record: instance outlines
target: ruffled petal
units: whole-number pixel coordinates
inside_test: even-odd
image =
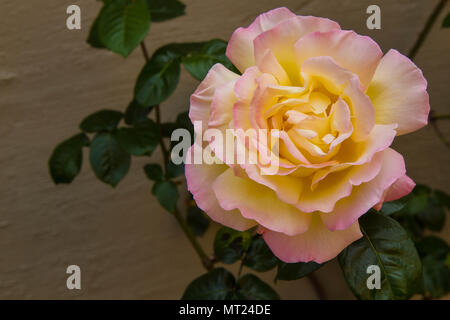
[[[335,61],[342,67],[349,70],[354,73],[357,74],[362,84],[367,88],[373,76],[383,54],[378,45],[369,37],[359,35],[352,31],[337,30],[333,30],[328,32],[317,32],[301,38],[295,45],[295,50],[297,61],[300,67],[307,59],[312,57],[325,56],[331,57]]]
[[[207,186],[211,186],[216,178],[222,174],[228,167],[225,165],[211,165],[203,164],[199,165],[189,164],[185,164],[185,172],[188,190],[192,193],[195,200],[199,208],[203,210],[212,220],[229,227],[241,231],[248,229],[258,224],[253,220],[244,218],[238,210],[224,210],[219,204],[214,194]]]
[[[347,229],[343,230],[330,231],[322,222],[316,214],[312,219],[310,226],[307,232],[294,236],[289,236],[285,234],[269,230],[263,231],[263,237],[269,247],[276,256],[281,260],[287,263],[308,262],[313,261],[317,263],[322,263],[332,259],[338,255],[342,250],[353,242],[362,237],[358,222],[357,221]]]
[[[384,201],[389,202],[389,201],[393,201],[401,198],[407,195],[414,189],[415,185],[416,185],[414,181],[405,174],[398,179],[386,192],[384,197]]]
[[[331,214],[337,202],[341,199],[350,196],[356,187],[364,183],[372,180],[379,174],[383,161],[383,154],[381,153],[373,157],[372,161],[363,165],[349,167],[348,169],[337,172],[330,175],[315,188],[313,190],[309,189],[304,190],[296,207],[300,210],[307,212],[319,211]]]
[[[394,123],[398,124],[397,133],[400,135],[415,131],[421,128],[427,124],[429,111],[430,111],[429,96],[427,92],[427,82],[423,75],[422,71],[408,58],[395,50],[390,50],[382,59],[375,73],[367,93],[371,99],[375,109],[376,123],[385,124]]]
[[[247,178],[243,178],[235,176],[232,169],[228,169],[217,178],[212,186],[221,207],[227,210],[239,209],[243,216],[249,219],[256,221],[265,228],[286,234],[293,235],[305,232],[309,226],[311,215],[300,211],[293,206],[282,202],[272,190]]]
[[[211,104],[217,88],[229,82],[236,80],[239,76],[225,67],[221,64],[215,64],[209,71],[206,77],[200,84],[190,98],[190,103],[189,116],[192,122],[197,121],[201,121],[203,126],[203,130],[207,129],[207,124],[210,117]]]
[[[294,50],[294,44],[301,38],[311,33],[319,31],[340,30],[340,26],[335,22],[328,19],[310,16],[297,16],[283,21],[271,29],[264,32],[257,36],[254,41],[255,59],[258,65],[263,58],[268,48],[273,54],[289,76],[292,83],[298,86],[299,82],[299,72]]]
[[[367,212],[371,208],[381,201],[385,191],[398,179],[405,174],[406,169],[402,155],[392,149],[389,148],[381,152],[383,161],[381,169],[375,179],[358,187],[355,187],[353,193],[348,197],[343,199],[337,203],[335,209],[330,213],[321,213],[321,217],[325,225],[331,230],[344,230],[354,223],[359,217]]]
[[[258,16],[250,26],[246,28],[239,28],[234,32],[229,41],[226,52],[227,56],[234,65],[243,73],[247,68],[255,65],[254,55],[253,40],[261,33],[272,28],[282,21],[297,16],[287,8],[283,7],[269,11]]]

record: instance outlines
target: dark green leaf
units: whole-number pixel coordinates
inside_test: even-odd
[[[129,153],[133,155],[139,156],[144,155],[150,155],[155,149],[158,144],[159,140],[157,126],[152,120],[148,119],[148,120],[145,126],[133,127],[124,127],[119,129],[116,133],[116,137],[118,142],[123,149]]]
[[[408,299],[415,293],[420,283],[421,273],[421,265],[419,256],[415,247],[405,230],[401,227],[399,223],[387,216],[375,212],[371,212],[362,216],[359,221],[363,237],[349,245],[339,256],[339,261],[347,282],[357,298],[362,299]],[[369,276],[366,269],[371,265],[377,265],[381,271],[381,289],[370,290],[367,286],[367,279]]]
[[[251,240],[251,234],[248,232],[241,232],[225,227],[221,227],[216,234],[214,242],[214,248],[215,256],[222,262],[227,264],[231,264],[237,261],[249,247]]]
[[[423,272],[423,293],[425,296],[429,296],[433,298],[440,298],[450,292],[450,271],[449,267],[445,264],[445,260],[439,258],[433,255],[428,255],[422,258]]]
[[[189,117],[189,112],[183,112],[179,114],[178,114],[176,119],[176,123],[178,127],[178,128],[182,128],[186,129],[190,131],[191,135],[193,135],[194,129],[193,125]]]
[[[277,264],[279,260],[276,258],[266,244],[262,237],[258,235],[253,238],[243,261],[244,265],[255,270],[259,272],[264,272],[273,269]]]
[[[430,254],[445,257],[449,250],[449,247],[447,243],[443,240],[442,239],[435,236],[426,236],[416,243],[416,247],[420,256],[423,257]]]
[[[90,115],[83,120],[80,125],[80,129],[85,132],[91,133],[105,131],[113,131],[117,126],[123,116],[121,112],[113,110],[101,110]]]
[[[142,106],[147,107],[156,105],[168,98],[175,89],[178,83],[180,74],[180,63],[178,53],[171,50],[166,46],[156,51],[155,53],[145,65],[142,70],[137,80],[135,88],[135,98]]]
[[[178,196],[179,196],[177,187],[175,183],[171,181],[156,181],[152,189],[152,192],[156,197],[163,208],[172,213],[174,212],[177,204]]]
[[[383,203],[382,207],[380,211],[382,213],[386,215],[391,215],[402,210],[406,206],[406,202],[404,198],[397,200]]]
[[[170,138],[173,131],[178,128],[178,125],[176,123],[172,123],[172,122],[170,123],[163,123],[161,126],[162,136],[168,138]]]
[[[206,274],[199,277],[190,283],[186,289],[183,295],[182,300],[224,300],[231,295],[235,284],[235,278],[230,272],[223,268],[218,268],[212,270]]]
[[[429,196],[425,193],[421,193],[419,194],[414,194],[409,201],[407,205],[407,212],[412,215],[418,214],[426,209],[428,205]]]
[[[240,278],[237,285],[238,297],[242,299],[251,300],[278,300],[281,298],[276,291],[266,283],[254,275],[251,274],[247,274]]]
[[[395,217],[396,221],[400,223],[403,228],[405,229],[408,234],[409,237],[414,241],[418,240],[419,239],[423,236],[424,232],[424,226],[422,222],[418,220],[416,216],[404,215],[402,215],[398,217]]]
[[[90,155],[90,161],[93,171],[100,180],[115,187],[121,179],[125,176],[129,169],[131,160],[130,155],[121,148],[117,142],[114,135],[110,133],[99,133],[94,138],[91,144]]]
[[[99,18],[102,12],[101,10],[98,17],[96,17],[96,18],[91,26],[91,27],[87,41],[87,43],[91,45],[92,47],[100,49],[106,48],[104,44],[101,40],[100,38],[99,23]],[[103,10],[104,6],[102,9]]]
[[[125,113],[124,119],[126,124],[131,125],[139,125],[144,124],[144,125],[148,122],[149,118],[146,116],[152,111],[152,107],[144,107],[139,104],[136,100],[133,100],[128,106]]]
[[[440,203],[440,200],[434,191],[430,195],[427,202],[427,206],[425,209],[418,213],[418,219],[423,222],[426,228],[435,231],[441,231],[445,223],[446,214],[445,212],[444,205]]]
[[[314,262],[310,262],[304,263],[305,262],[293,263],[287,263],[280,261],[278,265],[277,275],[275,279],[278,280],[288,280],[288,281],[300,279],[317,270],[323,266],[323,264],[319,264]]]
[[[438,200],[441,205],[447,207],[445,208],[450,209],[450,196],[444,192],[439,190],[434,190],[434,192]]]
[[[448,14],[447,15],[443,21],[442,26],[444,28],[449,28],[450,26],[450,13]]]
[[[149,179],[155,181],[161,181],[163,178],[163,170],[159,164],[148,164],[144,166],[144,170],[146,175],[148,178]]]
[[[225,53],[227,45],[227,42],[219,39],[213,39],[205,44],[202,49],[191,53],[186,56],[183,60],[183,64],[188,72],[195,78],[199,80],[203,80],[210,69],[214,64],[219,63],[230,69],[233,69],[233,66],[226,56]]]
[[[146,0],[116,0],[106,2],[99,16],[98,28],[101,42],[110,50],[125,57],[129,55],[140,43],[144,39],[148,32],[150,27],[150,15]]]
[[[185,5],[181,2],[177,0],[147,0],[147,3],[150,10],[151,16],[151,20],[154,22],[159,22],[169,20],[181,16],[185,14]]]
[[[418,251],[422,259],[423,273],[423,286],[422,293],[427,296],[434,298],[439,298],[446,294],[450,291],[450,270],[446,263],[446,258],[450,251],[448,244],[443,240],[434,236],[427,236],[420,240],[416,245]]]
[[[167,165],[167,178],[175,178],[180,176],[184,174],[184,164],[182,163],[178,165],[173,163],[170,159]]]
[[[62,183],[71,183],[80,171],[82,164],[82,147],[89,145],[89,138],[84,133],[80,133],[60,143],[54,150],[49,160],[49,167],[51,176],[55,184]]]
[[[187,218],[186,220],[191,229],[196,236],[202,236],[206,231],[210,223],[210,221],[208,217],[204,214],[202,210],[195,205],[191,206],[189,206],[187,212]]]

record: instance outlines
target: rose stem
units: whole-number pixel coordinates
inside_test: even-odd
[[[214,259],[209,258],[193,234],[177,207],[176,206],[173,213],[175,217],[181,228],[192,245],[202,262],[202,264],[207,270],[211,270],[214,266]],[[159,143],[162,151],[164,164],[164,172],[167,173],[167,166],[169,159],[169,154],[164,142],[162,135],[160,109],[159,105],[155,105],[156,124],[159,132]],[[149,59],[149,54],[144,42],[141,42],[140,47],[141,45],[142,52],[146,61],[150,60]]]
[[[429,34],[440,13],[445,6],[448,0],[441,0],[437,5],[428,19],[424,27],[416,41],[414,45],[409,52],[408,57],[413,61],[415,57],[422,45],[425,40]]]
[[[448,0],[441,0],[436,6],[432,13],[428,19],[422,31],[410,51],[408,55],[411,60],[414,60],[417,54],[430,32],[438,17],[445,6]],[[450,149],[450,144],[442,133],[437,125],[436,120],[447,119],[449,118],[449,115],[432,115],[432,112],[430,112],[430,123],[435,132],[440,140]]]
[[[319,300],[327,300],[327,297],[325,291],[323,287],[314,273],[311,273],[307,275],[307,277],[314,288],[316,292],[317,296]]]

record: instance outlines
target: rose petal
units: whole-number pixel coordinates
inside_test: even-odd
[[[383,160],[381,170],[375,179],[358,187],[355,187],[353,193],[348,197],[343,199],[337,203],[335,209],[330,213],[322,213],[321,217],[325,225],[331,230],[342,230],[353,224],[360,216],[364,214],[381,200],[385,191],[398,179],[406,173],[403,156],[392,149],[389,148],[381,152]]]
[[[282,21],[296,16],[289,9],[282,7],[269,11],[258,16],[250,26],[246,28],[239,28],[234,32],[229,41],[226,51],[226,55],[235,66],[243,73],[247,68],[255,65],[253,43],[254,38],[263,32],[270,29]]]
[[[427,124],[430,109],[429,98],[427,91],[427,82],[423,75],[421,70],[408,58],[395,50],[390,50],[382,59],[377,69],[367,92],[375,108],[376,122],[381,124],[398,123],[397,133],[400,135],[415,131],[421,128]]]
[[[269,230],[263,231],[263,237],[269,247],[278,258],[287,263],[308,262],[313,261],[317,263],[322,263],[332,259],[338,255],[343,249],[353,242],[362,237],[358,222],[357,221],[347,229],[343,230],[331,231],[323,224],[318,216],[314,214],[309,228],[307,232],[294,236],[289,236],[285,234]]]
[[[244,218],[238,210],[232,210],[228,211],[223,209],[219,204],[214,194],[207,186],[211,186],[216,178],[229,168],[225,165],[211,165],[203,164],[199,165],[187,164],[185,166],[185,172],[188,190],[192,193],[199,208],[203,210],[212,220],[229,227],[241,231],[248,229],[258,224],[255,221]]]
[[[235,176],[232,169],[228,169],[219,176],[214,182],[212,187],[221,207],[227,210],[239,209],[243,216],[249,219],[253,219],[266,228],[291,235],[302,233],[308,229],[311,215],[300,211],[294,207],[279,200],[275,192],[268,188],[249,179],[245,179]]]
[[[222,65],[220,64],[215,64],[209,71],[207,75],[195,91],[190,98],[190,103],[189,116],[192,122],[197,121],[201,121],[203,124],[203,130],[207,129],[207,125],[210,115],[210,109],[216,89],[220,86],[237,79],[239,76]]]
[[[255,60],[258,65],[266,53],[266,49],[270,49],[273,54],[289,76],[291,82],[295,85],[300,85],[298,68],[296,61],[294,49],[294,44],[301,38],[311,33],[318,31],[323,32],[336,29],[340,30],[340,26],[335,22],[328,19],[309,16],[297,16],[283,21],[274,27],[258,35],[254,40],[254,44]]]
[[[352,31],[337,30],[333,30],[328,32],[316,32],[300,39],[295,45],[295,53],[299,67],[308,59],[312,57],[325,56],[331,57],[335,61],[342,67],[349,70],[354,73],[357,74],[362,84],[367,88],[374,74],[378,64],[383,54],[378,45],[369,37],[359,35]]]
[[[296,207],[300,210],[307,212],[319,211],[331,214],[337,202],[342,199],[351,195],[355,188],[363,183],[371,181],[379,174],[383,162],[383,154],[379,153],[373,157],[372,161],[363,165],[350,167],[346,170],[341,170],[330,175],[315,188],[313,190],[309,189],[304,190]]]

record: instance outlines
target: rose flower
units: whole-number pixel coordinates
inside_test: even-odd
[[[202,130],[214,128],[223,132],[227,129],[256,129],[277,130],[279,138],[279,170],[274,174],[263,174],[258,164],[232,164],[211,144],[214,154],[223,160],[221,164],[186,164],[186,175],[188,187],[198,206],[216,222],[241,231],[257,226],[268,246],[278,258],[289,263],[314,261],[320,264],[333,258],[351,243],[362,236],[357,219],[372,208],[379,209],[384,201],[392,201],[408,194],[416,184],[406,175],[404,158],[390,147],[395,136],[412,132],[426,125],[430,108],[426,81],[420,69],[409,59],[395,50],[388,51],[384,56],[380,48],[371,38],[341,29],[337,23],[328,19],[309,16],[298,16],[285,8],[279,8],[260,15],[249,27],[236,29],[228,43],[227,56],[243,75],[239,75],[218,64],[214,65],[191,97],[189,114],[191,121],[202,122]]]

